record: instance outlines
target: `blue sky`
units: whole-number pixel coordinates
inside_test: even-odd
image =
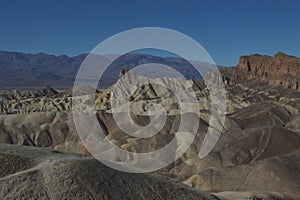
[[[272,55],[279,51],[300,57],[300,1],[294,0],[281,0],[215,1],[178,1],[174,0],[156,1],[92,1],[75,0],[63,1],[36,1],[30,0],[24,1],[2,0],[0,4],[0,50],[36,53],[41,52],[57,55],[65,54],[71,56],[89,52],[100,42],[109,37],[122,31],[134,28],[151,26],[169,28],[186,34],[200,43],[208,52],[217,64],[231,66],[237,64],[239,56],[256,53]]]

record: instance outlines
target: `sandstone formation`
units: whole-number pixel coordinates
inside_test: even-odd
[[[240,57],[239,63],[236,67],[228,69],[223,69],[224,75],[224,81],[230,83],[230,81],[246,80],[254,79],[258,79],[262,81],[273,85],[282,86],[286,88],[299,89],[300,59],[296,57],[287,55],[279,51],[274,57],[255,54],[256,55],[244,56]]]

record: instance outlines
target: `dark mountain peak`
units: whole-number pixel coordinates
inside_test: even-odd
[[[58,92],[48,85],[46,87],[40,90],[40,92],[44,95],[48,96],[51,95],[49,96],[57,94]]]
[[[283,58],[290,57],[290,56],[280,51],[276,54],[275,54],[274,58]]]
[[[122,67],[122,69],[120,71],[119,78],[120,78],[128,72],[130,70],[126,67]]]
[[[37,56],[51,56],[51,55],[41,52],[34,54]]]

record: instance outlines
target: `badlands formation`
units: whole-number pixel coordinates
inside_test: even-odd
[[[95,91],[89,87],[75,88],[76,95],[72,95],[72,91],[58,92],[49,87],[41,90],[8,90],[1,93],[0,100],[0,143],[5,143],[0,146],[1,172],[1,198],[26,199],[30,193],[33,198],[46,199],[108,199],[300,199],[300,110],[299,75],[300,59],[279,52],[275,57],[255,55],[241,57],[238,66],[220,69],[225,86],[227,107],[225,123],[220,137],[213,149],[207,156],[201,159],[197,156],[206,133],[210,126],[210,102],[209,93],[203,80],[186,81],[195,92],[201,110],[197,117],[199,125],[195,139],[187,151],[172,164],[155,173],[145,174],[129,174],[113,170],[96,161],[85,147],[76,130],[72,108],[89,111],[95,107],[94,112],[104,132],[112,142],[122,149],[133,152],[147,152],[157,150],[176,138],[175,134],[181,119],[178,102],[173,93],[157,84],[140,85],[133,94],[125,91],[113,102],[113,96],[124,83],[117,84],[122,80],[129,82],[138,75],[131,72],[123,73],[126,77],[109,88],[102,91]],[[125,133],[117,126],[112,113],[113,109],[122,107],[123,100],[129,101],[130,116],[124,117],[123,123],[130,123],[130,118],[142,127],[151,122],[147,114],[153,104],[160,104],[165,108],[167,115],[166,122],[157,135],[149,138],[136,138]],[[175,79],[163,78],[158,80],[178,88],[182,87]],[[110,151],[111,157],[119,156]],[[18,145],[31,146],[22,147]]]

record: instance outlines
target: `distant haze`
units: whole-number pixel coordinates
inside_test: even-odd
[[[0,76],[0,89],[11,88],[35,88],[44,87],[48,85],[57,88],[68,88],[72,87],[78,70],[87,55],[83,54],[74,57],[49,55],[44,53],[34,54],[29,54],[13,52],[8,52],[0,51],[0,67],[1,71]],[[187,79],[201,79],[202,77],[198,72],[191,64],[191,63],[181,58],[175,57],[167,57],[165,58],[151,55],[130,53],[123,55],[114,61],[106,70],[99,81],[99,88],[105,88],[115,83],[119,75],[121,68],[126,67],[130,69],[144,64],[155,63],[165,65],[178,71],[178,74],[180,74]],[[100,59],[97,59],[99,67],[103,67],[117,57],[117,55],[110,55],[100,56],[99,54]],[[198,62],[191,62],[195,67],[195,65],[206,68],[209,64]],[[164,74],[160,73],[156,76],[169,76],[165,70]],[[99,79],[96,74],[94,79]],[[148,72],[152,72],[150,68]]]

